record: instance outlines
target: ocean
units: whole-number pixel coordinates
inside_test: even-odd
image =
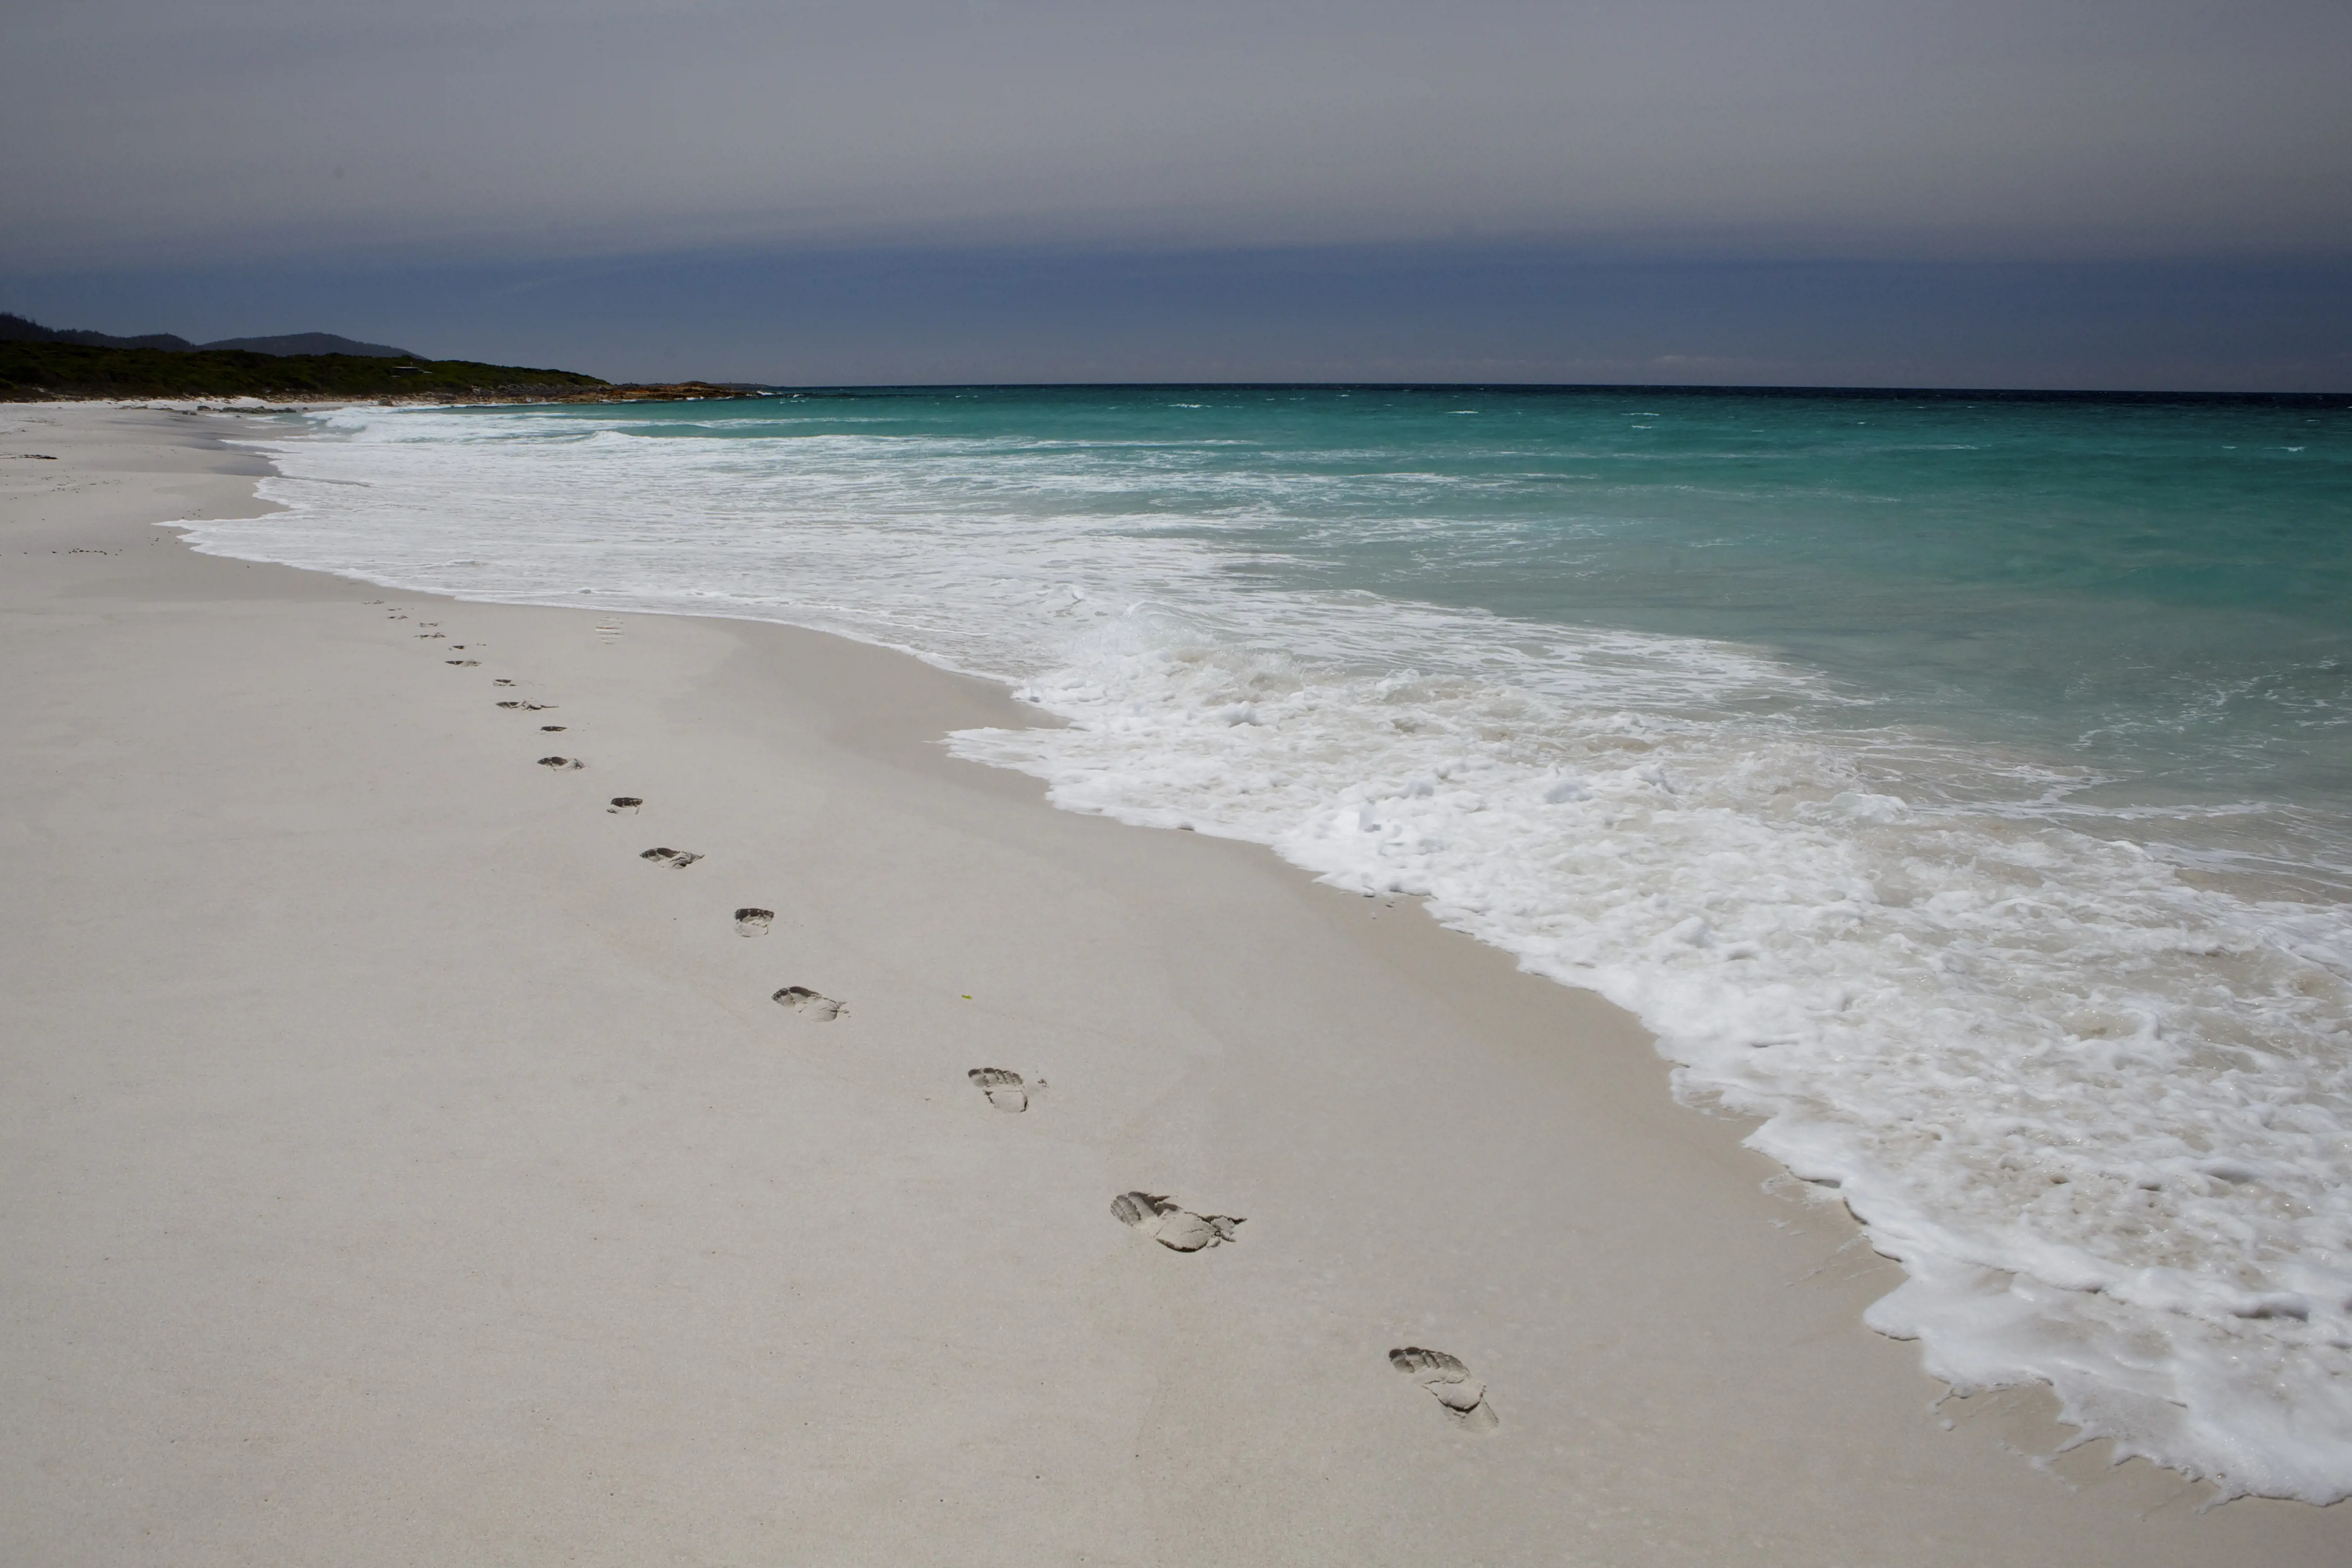
[[[1752,1143],[1857,1215],[1909,1277],[1868,1319],[1920,1344],[1929,1371],[1966,1389],[2046,1379],[2084,1433],[2243,1491],[2327,1501],[2352,1494],[2352,401],[1437,387],[888,389],[634,407],[349,409],[289,419],[262,492],[288,511],[193,526],[199,549],[467,597],[779,620],[838,633],[1003,681],[1066,725],[953,736],[961,754],[1038,775],[1062,807],[1255,841],[1342,889],[1422,897],[1438,920],[1624,1005],[1658,1035],[1685,1097],[1761,1119]]]

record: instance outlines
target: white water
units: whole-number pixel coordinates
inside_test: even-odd
[[[1091,457],[980,440],[646,438],[530,415],[354,412],[329,422],[339,439],[287,441],[263,492],[293,510],[194,529],[199,548],[468,596],[775,618],[844,633],[1009,681],[1070,727],[960,734],[961,753],[1043,776],[1062,806],[1260,841],[1340,887],[1426,895],[1437,918],[1635,1011],[1682,1068],[1682,1088],[1764,1119],[1751,1142],[1808,1180],[1834,1186],[1911,1280],[1869,1313],[1874,1327],[1921,1341],[1928,1369],[1964,1389],[2046,1379],[2085,1434],[2244,1491],[2328,1501],[2352,1493],[2352,948],[2343,911],[2185,874],[2162,813],[2102,814],[2078,805],[2076,771],[1856,721],[1855,699],[1809,672],[1726,644],[1549,626],[1280,583],[1263,560],[1241,581],[1213,542],[1103,527],[1034,502],[1043,489],[1123,483]]]

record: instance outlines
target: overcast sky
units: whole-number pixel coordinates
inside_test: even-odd
[[[0,308],[71,313],[58,324],[205,335],[318,329],[384,336],[433,353],[518,353],[613,374],[697,373],[757,379],[1042,379],[1223,373],[1237,378],[1491,374],[1496,379],[1915,380],[2273,382],[2352,388],[2352,331],[2332,299],[2352,277],[2352,0],[1656,0],[1648,4],[1130,3],[384,0],[12,0],[0,24]]]

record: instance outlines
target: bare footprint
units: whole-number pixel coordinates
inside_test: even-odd
[[[683,851],[665,847],[658,847],[641,852],[640,858],[650,862],[667,865],[673,868],[682,868],[695,863],[704,857],[699,853]]]
[[[644,803],[642,797],[618,796],[611,798],[608,807],[608,814],[635,814]]]
[[[738,909],[733,914],[738,935],[748,938],[767,934],[775,918],[774,911],[764,909],[748,907]]]
[[[1411,1376],[1437,1400],[1456,1425],[1472,1431],[1493,1431],[1499,1424],[1498,1416],[1486,1399],[1486,1385],[1471,1378],[1465,1363],[1448,1352],[1418,1347],[1404,1347],[1389,1352],[1391,1365]]]
[[[846,1012],[845,1004],[825,996],[807,987],[795,985],[783,987],[773,994],[771,1000],[819,1021],[831,1021]]]
[[[541,725],[541,732],[564,732],[568,726],[562,725]]]
[[[446,664],[457,667],[473,667],[478,666],[479,660],[468,659],[454,659],[445,660]]]
[[[497,687],[512,687],[515,683],[513,679],[507,678],[495,678],[492,684]]]
[[[974,1086],[982,1091],[991,1105],[1003,1111],[1023,1112],[1029,1107],[1031,1089],[1020,1074],[1005,1069],[983,1068],[970,1070],[968,1077]],[[1034,1088],[1040,1092],[1046,1087],[1042,1078]]]
[[[553,704],[545,704],[521,700],[504,700],[497,702],[496,706],[502,710],[528,711],[540,711],[553,708]]]
[[[538,760],[539,765],[556,771],[574,771],[584,767],[584,763],[580,759],[559,756],[545,756]]]
[[[1173,1250],[1191,1253],[1236,1239],[1235,1229],[1244,1220],[1239,1216],[1202,1215],[1185,1210],[1164,1196],[1131,1191],[1114,1199],[1111,1208],[1114,1217]]]

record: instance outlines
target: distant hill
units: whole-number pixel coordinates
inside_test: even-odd
[[[120,337],[87,331],[62,331],[47,328],[21,316],[0,312],[0,342],[58,342],[103,347],[147,349],[178,353],[192,352],[196,345],[174,334],[155,334],[135,337]]]
[[[52,329],[20,316],[0,312],[0,342],[46,342],[114,349],[141,349],[180,353],[216,351],[238,351],[281,357],[336,354],[388,359],[415,358],[412,352],[387,345],[363,342],[324,331],[226,340],[198,344],[172,333],[123,337],[89,331]]]
[[[277,336],[223,340],[198,345],[201,351],[241,351],[279,356],[341,354],[365,357],[399,359],[416,357],[409,351],[386,345],[363,342],[326,332],[309,332]]]

